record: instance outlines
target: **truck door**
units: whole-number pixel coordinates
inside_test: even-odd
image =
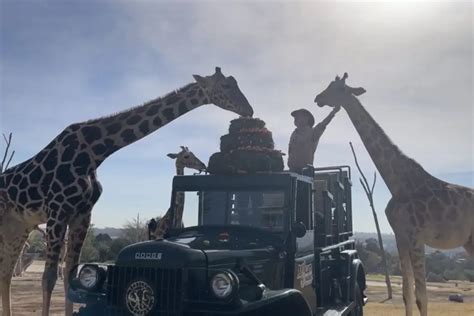
[[[306,232],[305,236],[296,239],[296,248],[294,270],[294,288],[300,290],[305,297],[313,312],[314,313],[316,309],[316,296],[313,286],[314,270],[314,248],[313,244],[314,240],[314,236],[312,204],[312,188],[311,184],[303,181],[297,181],[296,196],[296,223],[300,222],[304,224],[306,228]]]

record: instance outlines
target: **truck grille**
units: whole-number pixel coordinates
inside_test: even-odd
[[[144,267],[135,267],[109,266],[107,274],[107,301],[108,309],[112,315],[148,315],[157,314],[163,316],[177,316],[181,314],[182,305],[184,293],[184,270],[180,269],[163,269]]]

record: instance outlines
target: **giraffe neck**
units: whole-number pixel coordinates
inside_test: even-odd
[[[175,204],[174,221],[176,225],[176,227],[181,227],[184,208],[185,198],[185,193],[181,191],[178,191],[176,195],[175,200]],[[180,176],[185,174],[184,173],[184,167],[178,167],[177,165],[176,170],[176,175]]]
[[[77,132],[79,138],[84,140],[88,147],[91,158],[95,168],[99,166],[106,158],[118,150],[152,133],[172,121],[190,111],[202,105],[210,103],[204,92],[197,83],[192,83],[161,98],[156,99],[142,105],[111,116],[88,121],[81,123],[71,125],[70,129]]]
[[[390,139],[383,130],[362,105],[357,98],[354,97],[354,101],[350,104],[344,107],[363,142],[369,154],[391,193],[395,197],[403,197],[414,191],[426,182],[426,180],[432,178],[417,162],[403,154],[400,150]]]

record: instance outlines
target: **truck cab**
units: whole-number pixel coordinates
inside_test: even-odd
[[[307,167],[303,175],[288,172],[244,175],[206,175],[176,176],[173,180],[171,206],[175,205],[176,196],[185,196],[184,221],[187,227],[171,229],[162,239],[137,243],[124,248],[113,265],[85,264],[77,266],[70,274],[68,296],[73,302],[83,304],[77,315],[291,315],[362,315],[365,302],[365,275],[363,266],[357,254],[352,236],[351,184],[349,166],[316,169]]]

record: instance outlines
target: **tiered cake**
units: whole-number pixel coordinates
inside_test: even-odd
[[[284,167],[283,164],[282,153],[274,149],[274,144],[271,132],[265,128],[265,122],[256,118],[251,118],[243,117],[238,119],[232,120],[229,129],[229,133],[221,137],[220,152],[213,154],[210,158],[207,171],[214,174],[221,173],[227,174],[234,173],[252,173],[259,172],[282,171]]]

